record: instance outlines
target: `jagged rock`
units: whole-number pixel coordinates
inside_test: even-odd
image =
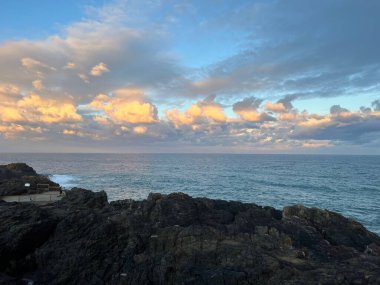
[[[62,200],[61,202],[67,204],[71,207],[91,208],[102,208],[108,204],[107,196],[106,192],[103,191],[99,192],[93,192],[89,190],[78,188],[72,188],[71,191],[67,191],[65,196]]]
[[[48,184],[52,186],[59,186],[58,184],[50,180],[49,178],[42,175],[38,175],[35,170],[31,167],[24,163],[14,163],[6,165],[0,165],[0,196],[13,195],[18,195],[30,193],[39,193],[44,190],[37,189],[37,184]],[[29,183],[31,187],[25,187],[25,183]]]
[[[303,223],[310,226],[317,231],[317,233],[331,244],[334,245],[341,245],[354,248],[360,251],[364,250],[371,240],[375,240],[380,244],[380,238],[376,235],[366,230],[364,226],[354,220],[346,218],[339,214],[331,211],[318,209],[319,208],[307,208],[301,205],[292,206],[284,207],[284,217],[289,220],[297,220],[298,223]]]
[[[0,165],[0,179],[5,179],[18,178],[24,176],[36,176],[37,174],[35,170],[31,167],[24,163],[11,163],[13,164],[4,165]]]
[[[180,192],[166,195],[153,193],[144,201],[125,200],[108,203],[106,193],[74,188],[60,201],[51,204],[40,206],[28,203],[12,203],[0,202],[0,284],[26,284],[29,280],[37,284],[232,284],[380,284],[380,237],[368,231],[360,224],[337,213],[298,205],[287,207],[282,211],[253,204],[191,197]]]

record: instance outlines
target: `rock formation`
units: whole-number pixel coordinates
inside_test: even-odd
[[[24,163],[14,163],[12,164],[4,165],[0,165],[0,196],[13,195],[18,195],[30,193],[39,193],[44,190],[37,189],[37,184],[48,184],[51,186],[59,186],[48,178],[42,175],[38,175],[34,169]],[[29,183],[31,187],[25,187],[25,183]]]
[[[287,207],[282,211],[253,204],[191,197],[180,192],[168,195],[152,194],[144,201],[125,200],[108,203],[105,192],[94,193],[88,190],[74,188],[60,201],[48,205],[40,206],[28,203],[12,203],[0,202],[0,284],[25,284],[31,280],[36,284],[240,284],[380,284],[380,237],[366,230],[361,224],[330,211],[304,207],[299,205]]]

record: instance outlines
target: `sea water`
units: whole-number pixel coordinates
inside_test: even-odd
[[[191,154],[0,154],[0,164],[15,162],[25,162],[32,166],[38,173],[49,175],[51,179],[67,188],[80,187],[98,191],[105,190],[110,201],[129,198],[136,199],[145,199],[150,192],[170,193],[175,192],[183,192],[195,197],[205,197],[246,202],[272,206],[279,209],[287,205],[300,204],[332,210],[363,223],[368,229],[380,234],[380,156],[284,155]]]

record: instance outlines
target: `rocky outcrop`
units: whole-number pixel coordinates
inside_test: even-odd
[[[368,231],[360,224],[333,212],[300,206],[286,207],[283,211],[251,204],[191,197],[180,192],[168,195],[152,194],[144,201],[125,200],[108,203],[104,192],[96,193],[82,189],[75,189],[68,192],[66,197],[56,203],[42,206],[0,202],[0,284],[26,284],[27,280],[32,280],[35,284],[380,284],[380,237]]]
[[[24,163],[14,163],[12,164],[4,165],[0,165],[0,196],[13,195],[18,195],[30,193],[39,193],[44,191],[37,188],[37,184],[48,184],[52,186],[60,186],[49,179],[49,178],[42,175],[38,175],[35,170],[31,167]],[[25,183],[29,183],[31,187],[25,187]]]

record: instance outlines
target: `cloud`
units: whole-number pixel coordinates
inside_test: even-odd
[[[147,128],[143,126],[137,126],[133,128],[133,131],[137,134],[145,134],[147,132]]]
[[[2,134],[5,138],[10,139],[14,137],[17,133],[25,132],[26,130],[26,128],[24,126],[16,124],[11,124],[13,125],[0,125],[0,134]]]
[[[48,123],[77,122],[82,120],[82,117],[77,113],[76,108],[72,103],[59,101],[55,99],[51,99],[43,98],[36,94],[32,93],[24,97],[17,102],[17,107],[25,111],[23,116],[27,121]]]
[[[380,71],[380,56],[378,52],[380,41],[375,28],[380,22],[375,12],[380,8],[380,2],[370,1],[364,4],[355,0],[343,1],[316,1],[311,4],[301,0],[289,1],[254,1],[233,7],[219,17],[209,19],[203,28],[210,34],[223,31],[226,35],[230,35],[229,40],[233,42],[237,32],[247,36],[242,40],[236,53],[213,64],[203,73],[202,82],[212,82],[221,78],[228,78],[228,84],[221,84],[209,90],[211,92],[230,97],[240,97],[248,92],[257,97],[282,97],[288,94],[296,94],[301,98],[316,97],[333,97],[345,95],[363,96],[369,92],[374,93],[379,92],[378,78]],[[281,110],[281,105],[268,106],[276,111]]]
[[[41,80],[34,80],[32,83],[33,87],[38,91],[40,91],[44,89],[45,88]]]
[[[287,109],[284,104],[280,102],[276,103],[273,103],[270,101],[266,103],[265,108],[269,111],[275,112],[277,113],[286,112],[287,110]]]
[[[303,120],[298,123],[298,126],[310,128],[319,128],[327,126],[331,124],[332,122],[331,117],[327,116],[308,116]]]
[[[76,64],[72,62],[68,62],[63,68],[64,69],[75,69],[76,68]]]
[[[330,112],[331,114],[335,114],[338,115],[343,113],[347,113],[351,112],[347,109],[343,108],[339,105],[333,105],[332,107],[331,105]]]
[[[100,76],[105,73],[110,71],[107,66],[107,65],[102,62],[96,65],[92,68],[90,73],[91,75],[96,77]]]
[[[372,111],[367,108],[364,108],[365,112],[352,112],[347,109],[343,108],[338,105],[331,106],[331,113],[324,116],[312,114],[303,114],[303,119],[296,124],[290,137],[297,139],[329,140],[331,142],[346,142],[352,144],[366,144],[376,140],[374,134],[380,134],[380,117],[377,111]]]
[[[94,19],[90,17],[82,21],[74,23],[64,28],[58,35],[54,35],[41,40],[31,40],[9,41],[0,44],[0,83],[6,83],[18,86],[25,92],[31,92],[31,83],[39,79],[52,90],[58,90],[63,94],[68,94],[77,103],[84,104],[97,94],[102,93],[107,94],[113,90],[119,89],[125,86],[139,86],[150,90],[155,89],[157,94],[164,97],[163,92],[170,90],[169,86],[179,85],[176,81],[184,80],[182,68],[168,46],[168,36],[158,28],[135,28],[126,26],[122,19],[114,19],[110,21],[103,19]],[[108,71],[111,76],[104,76]],[[90,80],[91,76],[97,79]]]
[[[32,92],[27,95],[21,95],[18,88],[14,86],[9,86],[3,89],[8,92],[0,93],[1,102],[0,100],[0,122],[16,123],[39,123],[61,123],[82,121],[82,117],[77,113],[76,106],[63,98],[58,99],[44,98],[37,94]]]
[[[95,97],[89,105],[92,108],[103,111],[105,116],[115,123],[120,124],[126,123],[139,124],[145,123],[147,124],[154,123],[158,121],[156,106],[144,99],[144,95],[142,89],[120,89],[114,91],[112,96],[101,94]],[[97,116],[98,120],[99,122],[99,116]]]
[[[68,129],[64,129],[62,133],[63,135],[67,137],[67,136],[83,138],[88,138],[92,140],[105,140],[106,138],[96,133],[87,132],[80,130]]]
[[[99,9],[89,8],[87,18],[64,27],[58,34],[37,40],[10,40],[0,44],[0,147],[5,139],[16,139],[20,142],[38,140],[41,147],[50,144],[65,145],[96,146],[100,149],[116,146],[135,145],[179,147],[229,147],[239,150],[286,151],[290,149],[324,149],[342,145],[379,146],[380,100],[374,101],[371,106],[363,106],[357,111],[340,106],[338,96],[329,113],[314,114],[307,110],[300,112],[293,105],[294,101],[311,97],[333,97],[342,95],[369,96],[379,91],[380,59],[378,48],[380,41],[375,35],[379,20],[376,16],[380,4],[371,2],[364,4],[353,1],[318,1],[310,4],[300,0],[280,1],[252,1],[242,6],[237,2],[226,9],[212,9],[212,14],[200,25],[192,25],[192,31],[197,36],[202,33],[207,34],[206,46],[198,42],[193,42],[208,63],[197,67],[186,66],[182,58],[188,51],[180,48],[182,35],[189,43],[189,32],[183,26],[201,6],[197,4],[175,5],[160,1],[147,5],[143,1],[121,1],[108,4]],[[234,43],[227,56],[220,53],[222,44]],[[207,52],[214,56],[215,61],[209,64]],[[158,17],[163,11],[171,16]],[[102,139],[107,139],[107,145],[99,143]],[[223,33],[223,40],[215,35]],[[202,61],[195,56],[190,59]]]
[[[22,66],[30,70],[38,69],[42,69],[55,70],[55,68],[49,66],[39,61],[29,57],[24,57],[26,58],[22,58],[21,61]]]
[[[248,97],[250,98],[245,98],[244,100],[237,102],[233,105],[233,111],[239,115],[243,120],[251,122],[257,122],[272,121],[276,120],[276,119],[265,112],[260,112],[257,110],[260,106],[263,100],[255,98],[256,97]]]
[[[313,148],[330,147],[332,145],[330,141],[326,140],[311,140],[304,142],[302,145],[302,147],[307,148]]]
[[[228,120],[221,105],[214,101],[215,96],[208,96],[205,100],[199,101],[195,104],[192,104],[185,112],[181,112],[176,109],[167,110],[166,115],[167,119],[177,127],[179,127],[182,125],[192,125],[200,122],[206,120],[207,122],[218,123],[224,123]]]
[[[372,107],[373,107],[375,111],[379,111],[380,113],[380,100],[376,100],[372,102]]]
[[[2,135],[7,139],[17,139],[18,135],[29,132],[29,133],[40,134],[46,130],[44,128],[38,127],[27,126],[11,123],[13,124],[5,125],[1,125],[0,123],[0,135]]]
[[[6,95],[16,95],[20,93],[20,90],[18,86],[11,84],[0,84],[0,96],[1,94]]]

